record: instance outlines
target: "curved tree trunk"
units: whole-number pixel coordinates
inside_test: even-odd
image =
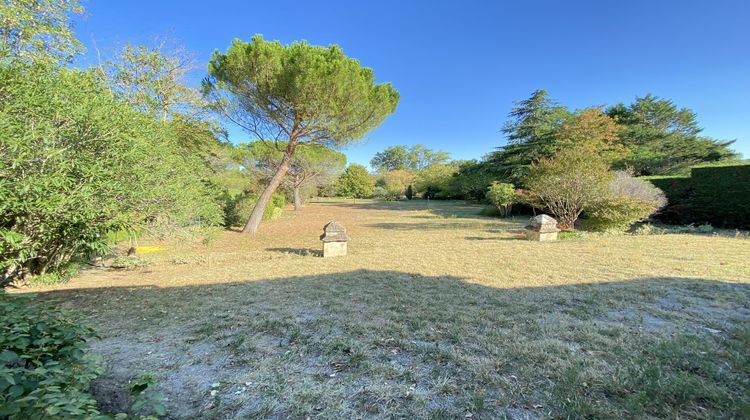
[[[303,205],[302,202],[300,192],[300,186],[295,184],[294,189],[294,207],[295,211],[301,209]]]
[[[257,232],[265,210],[273,194],[277,189],[281,183],[289,168],[291,159],[296,143],[290,141],[287,147],[283,158],[274,175],[268,185],[260,196],[255,206],[247,223],[242,231],[244,233],[255,233]]]

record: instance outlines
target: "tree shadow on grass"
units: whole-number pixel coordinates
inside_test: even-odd
[[[485,218],[486,217],[478,215],[483,206],[479,204],[463,201],[432,201],[422,200],[400,201],[373,201],[353,203],[320,203],[325,205],[345,208],[349,209],[370,210],[411,211],[427,211],[439,217]]]
[[[112,395],[126,390],[128,381],[144,372],[158,372],[160,380],[156,390],[166,394],[170,417],[366,417],[376,413],[385,417],[411,417],[442,414],[446,417],[484,416],[559,417],[681,417],[699,410],[708,417],[741,417],[741,406],[749,404],[750,329],[750,285],[689,278],[644,278],[605,283],[538,287],[496,288],[470,283],[461,278],[390,271],[357,270],[349,272],[291,277],[282,279],[170,287],[109,287],[38,292],[38,296],[86,314],[103,336],[92,348],[104,357],[110,372],[93,387],[105,411],[127,411]],[[674,385],[653,387],[648,372],[660,371],[659,383]],[[637,390],[650,388],[647,399]]]
[[[506,236],[502,237],[486,237],[472,236],[468,236],[464,238],[465,240],[476,241],[517,241],[526,240],[526,237],[520,237],[515,235],[510,237]]]
[[[276,252],[287,254],[294,254],[302,256],[310,256],[321,257],[324,255],[320,249],[306,248],[294,248],[284,247],[282,248],[266,248],[267,251]]]

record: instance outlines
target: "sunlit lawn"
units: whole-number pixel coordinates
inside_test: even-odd
[[[476,216],[480,207],[460,202],[390,202],[363,201],[310,204],[298,213],[288,209],[280,219],[264,223],[255,237],[226,230],[207,243],[183,241],[170,248],[151,248],[141,256],[149,265],[134,271],[90,269],[66,284],[42,289],[40,295],[86,315],[103,336],[92,347],[105,357],[109,373],[94,388],[105,410],[127,410],[126,382],[144,372],[156,373],[172,417],[336,417],[532,418],[557,417],[749,417],[750,413],[750,245],[749,239],[707,235],[593,236],[543,243],[520,240],[526,218],[501,220]],[[337,259],[319,258],[321,226],[333,218],[349,228],[349,256]]]

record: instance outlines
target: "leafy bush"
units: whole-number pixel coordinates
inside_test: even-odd
[[[610,197],[594,204],[586,210],[586,218],[581,221],[581,227],[588,230],[614,232],[621,232],[626,230],[633,224],[649,216],[658,209],[658,202],[636,199],[628,197]]]
[[[182,155],[176,142],[173,128],[133,109],[131,105],[114,97],[92,74],[37,65],[12,64],[0,67],[0,160],[0,255],[2,263],[0,285],[30,276],[61,273],[73,258],[107,253],[107,232],[132,231],[147,223],[170,223],[174,225],[212,224],[220,221],[219,205],[196,175],[202,174],[200,163]]]
[[[257,201],[259,196],[254,194],[241,194],[234,198],[233,202],[228,207],[225,222],[227,227],[237,226],[246,223],[250,216]],[[286,204],[286,199],[284,195],[279,193],[274,193],[264,211],[263,216],[263,220],[270,220],[279,218]]]
[[[382,199],[388,201],[393,201],[395,200],[385,187],[379,186],[375,186],[373,189],[373,197],[375,198]]]
[[[412,185],[409,185],[406,190],[405,195],[408,200],[412,200],[414,196],[414,191]]]
[[[37,303],[30,297],[11,297],[0,290],[0,317],[3,321],[0,327],[0,404],[0,417],[13,419],[38,418],[61,418],[65,417],[84,418],[98,415],[95,401],[88,391],[91,381],[102,372],[95,358],[87,353],[88,348],[86,340],[96,336],[93,330],[69,319],[56,309]]]
[[[165,405],[163,404],[164,398],[162,394],[152,390],[158,381],[156,375],[151,373],[144,373],[136,380],[130,384],[130,394],[132,402],[131,411],[140,414],[142,418],[154,414],[158,416],[165,416],[167,413]]]
[[[587,229],[599,231],[620,232],[627,230],[633,224],[648,217],[666,204],[666,199],[661,191],[645,181],[631,176],[627,171],[617,171],[609,185],[609,194],[585,209],[586,218],[581,225]]]
[[[352,163],[348,167],[341,176],[337,179],[335,188],[337,196],[349,198],[367,198],[373,195],[374,182],[368,171],[364,166]]]
[[[522,195],[525,202],[533,206],[549,212],[557,218],[560,226],[569,229],[574,227],[575,222],[583,211],[602,200],[608,193],[608,186],[613,176],[606,161],[602,159],[596,154],[582,147],[573,147],[567,149],[563,149],[552,158],[541,160],[531,166],[523,184],[528,188]]]
[[[503,217],[510,214],[511,206],[516,202],[516,195],[514,186],[512,184],[506,183],[493,182],[488,189],[486,195],[485,195],[488,201],[497,207]]]
[[[452,175],[449,192],[444,194],[441,198],[470,199],[475,199],[479,200],[483,199],[489,186],[495,178],[495,175],[490,171],[490,167],[483,161],[470,160],[461,162],[457,171]]]

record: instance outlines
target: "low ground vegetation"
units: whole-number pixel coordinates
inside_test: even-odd
[[[55,417],[80,418],[98,415],[96,400],[88,393],[91,381],[102,372],[95,356],[88,354],[88,340],[96,337],[94,330],[67,316],[58,309],[38,303],[28,296],[10,296],[0,291],[0,316],[4,322],[0,326],[0,403],[0,416],[7,418],[51,418]]]

